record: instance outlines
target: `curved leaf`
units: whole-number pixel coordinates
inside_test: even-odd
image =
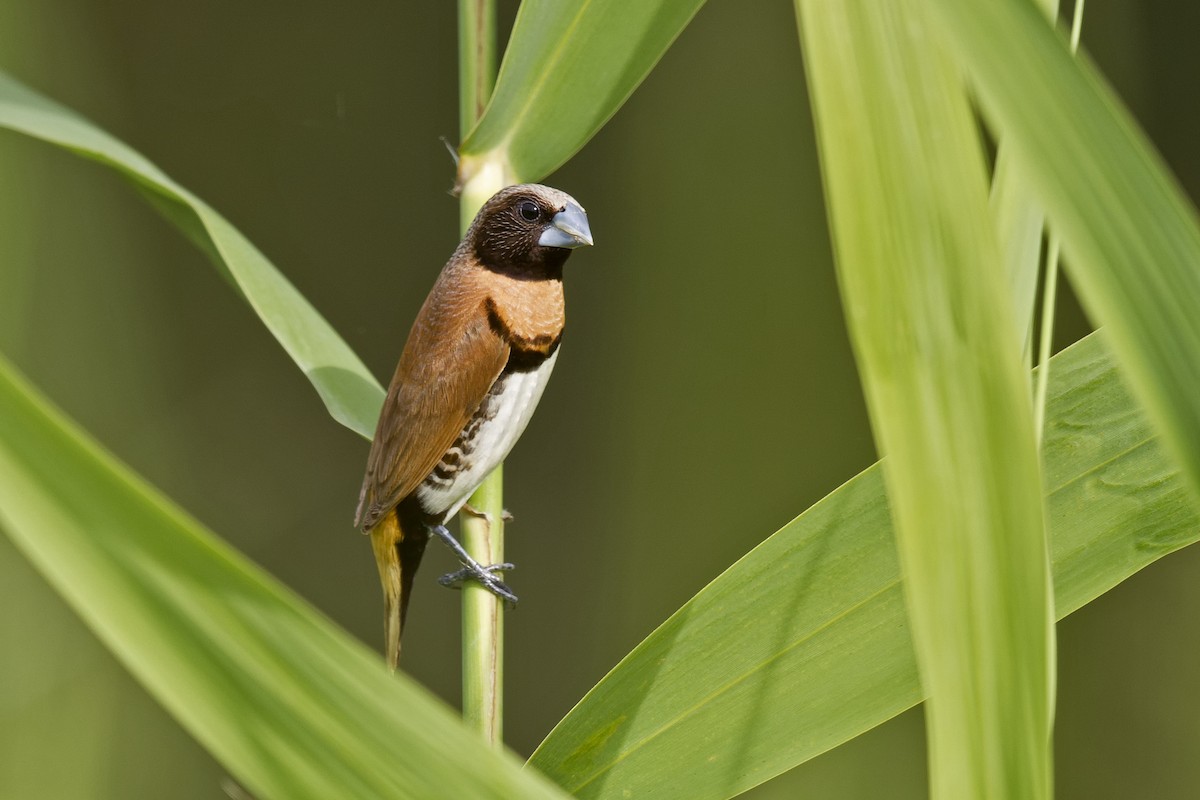
[[[1028,365],[1032,347],[1031,341],[1044,216],[1027,181],[1013,162],[1010,148],[1001,140],[997,148],[990,198],[990,205],[994,218],[1016,321],[1017,344]],[[1038,0],[1039,5],[1052,22],[1058,15],[1058,0]]]
[[[0,526],[138,679],[210,751],[259,797],[324,800],[331,798],[562,798],[544,778],[487,746],[456,719],[452,712],[407,678],[389,675],[378,657],[183,514],[51,410],[0,359]]]
[[[531,758],[531,764],[580,798],[654,797],[658,800],[720,800],[736,795],[895,716],[922,700],[880,467],[876,464],[822,500],[729,568],[664,623],[613,669],[548,736]],[[1163,555],[1200,539],[1200,522],[1176,467],[1163,452],[1149,423],[1125,389],[1099,334],[1094,334],[1053,358],[1043,468],[1058,618],[1066,616]]]
[[[539,180],[562,164],[591,138],[625,101],[703,4],[703,0],[526,0],[521,4],[489,105],[481,119],[460,147],[459,183],[464,186],[484,162],[497,165],[516,182]]]
[[[924,9],[910,0],[797,0],[841,293],[891,505],[910,621],[923,686],[931,697],[925,713],[932,798],[945,800],[1017,797],[1033,800],[1050,796],[1053,651],[1053,622],[1038,459],[1028,377],[1015,346],[1014,315],[988,205],[983,152],[961,75],[946,51]]]
[[[984,109],[1038,195],[1054,230],[1062,236],[1066,267],[1089,312],[1108,330],[1108,337],[1130,383],[1186,471],[1194,490],[1200,490],[1200,295],[1200,229],[1194,209],[1137,126],[1085,57],[1073,58],[1065,41],[1047,26],[1035,6],[1026,0],[921,0],[945,27],[945,40],[978,89]]]
[[[221,269],[316,389],[334,419],[368,439],[372,438],[384,392],[379,384],[349,347],[286,278],[239,232],[216,211],[176,183],[143,156],[73,112],[40,95],[0,71],[0,126],[62,147],[113,168],[138,187],[147,198]]]

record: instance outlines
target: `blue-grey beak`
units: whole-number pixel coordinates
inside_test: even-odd
[[[594,244],[587,216],[583,208],[576,204],[570,203],[551,218],[551,225],[543,232],[538,241],[539,245],[571,249]]]

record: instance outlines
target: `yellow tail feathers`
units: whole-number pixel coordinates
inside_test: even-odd
[[[390,670],[395,671],[399,662],[401,650],[401,639],[414,577],[419,566],[429,535],[425,527],[418,522],[401,523],[397,510],[393,509],[369,532],[382,586],[385,605],[385,656]]]
[[[395,509],[386,515],[370,532],[371,540],[383,589],[385,609],[385,654],[389,669],[395,671],[399,663],[404,612],[403,568],[401,562],[400,546],[404,537]]]

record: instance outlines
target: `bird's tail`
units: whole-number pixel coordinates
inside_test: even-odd
[[[370,531],[370,535],[384,594],[385,608],[385,654],[389,668],[394,671],[398,665],[401,648],[401,637],[414,577],[428,541],[428,534],[420,523],[403,525],[397,512],[394,508]]]

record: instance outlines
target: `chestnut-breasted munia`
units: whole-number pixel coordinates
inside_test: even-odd
[[[514,603],[516,598],[496,574],[512,565],[480,565],[444,527],[491,471],[503,461],[527,425],[557,359],[564,326],[563,267],[573,248],[593,244],[586,211],[571,196],[549,187],[529,184],[504,188],[484,204],[432,288],[414,322],[386,396],[371,447],[355,523],[370,534],[384,592],[386,657],[393,670],[398,662],[401,636],[414,576],[431,533],[444,541],[456,554],[464,568],[440,579],[445,586],[466,579],[476,580],[500,597]]]

